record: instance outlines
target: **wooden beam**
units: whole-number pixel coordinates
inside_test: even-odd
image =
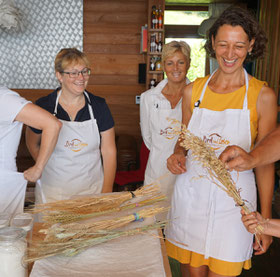
[[[170,38],[200,38],[202,37],[198,35],[198,25],[165,25],[165,37]]]
[[[165,6],[165,10],[166,10],[170,11],[168,10],[181,11],[208,11],[208,4],[204,4],[206,5],[197,6],[181,5],[171,5]]]

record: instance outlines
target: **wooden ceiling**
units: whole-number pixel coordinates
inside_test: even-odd
[[[165,0],[165,5],[207,5],[211,3],[232,3],[239,2],[243,2],[245,1],[228,0]]]

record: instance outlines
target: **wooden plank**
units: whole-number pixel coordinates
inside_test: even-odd
[[[134,95],[134,96],[141,93],[145,91],[145,84],[125,85],[106,85],[108,84],[102,85],[98,85],[94,84],[92,85],[88,85],[87,90],[88,88],[88,91],[92,92],[97,95],[101,94],[104,95],[113,95],[111,94],[120,95]]]
[[[119,104],[111,104],[107,105],[109,106],[112,113],[116,114],[116,118],[120,118],[124,120],[124,122],[129,121],[131,121],[131,118],[132,118],[139,115],[139,105],[134,105],[136,104],[131,105]],[[128,114],[132,116],[130,117],[127,117],[127,116]]]
[[[202,37],[198,35],[198,25],[187,25],[182,28],[182,26],[178,25],[165,25],[165,36],[169,38],[200,38]]]
[[[264,31],[265,31],[265,4],[267,3],[262,0],[260,0],[260,9],[259,18],[259,22]],[[261,80],[262,80],[262,70],[264,66],[264,60],[262,60],[258,59],[256,65],[256,77]]]
[[[138,83],[138,75],[110,75],[104,74],[100,75],[95,74],[97,75],[92,75],[90,79],[88,84],[91,85],[134,85]]]
[[[108,105],[125,105],[136,106],[133,108],[138,108],[139,105],[135,104],[135,95],[124,95],[104,94],[101,95],[95,94],[104,98],[105,98]],[[126,111],[122,111],[123,113]]]
[[[53,89],[48,90],[32,89],[12,89],[17,92],[23,97],[28,100],[33,102],[34,104],[36,100],[47,95],[52,92],[55,88]]]
[[[84,22],[88,24],[90,23],[101,24],[112,24],[113,27],[113,24],[128,24],[135,23],[144,25],[146,22],[146,17],[140,12],[129,12],[131,13],[123,12],[116,12],[112,10],[112,12],[111,13],[101,12],[84,12]]]
[[[88,53],[103,54],[119,54],[134,55],[138,55],[140,52],[140,42],[136,43],[138,44],[121,44],[117,45],[107,44],[88,44],[84,45],[84,52],[88,54]]]
[[[139,28],[139,33],[133,35],[129,34],[117,34],[117,33],[109,35],[105,34],[83,34],[84,44],[110,44],[114,45],[119,44],[140,44],[140,37],[141,37],[140,33],[140,29]]]
[[[165,10],[182,11],[208,11],[208,4],[204,4],[204,7],[203,5],[199,6],[197,5],[193,6],[189,5],[185,4],[187,5],[167,5],[166,3],[165,8]]]
[[[88,23],[84,25],[84,34],[115,34],[113,33],[122,34],[132,34],[139,33],[139,29],[141,29],[139,25],[132,22],[131,24],[116,24],[112,26],[111,24],[105,24],[99,25],[101,24],[96,24]]]
[[[116,134],[129,134],[134,136],[140,138],[139,113],[139,105],[135,105],[135,95],[140,95],[145,89],[145,85],[138,83],[138,64],[146,61],[145,55],[140,53],[141,26],[147,23],[147,0],[93,0],[84,0],[84,49],[92,63],[93,74],[89,81],[88,90],[95,94],[105,98],[111,111],[115,121]]]
[[[269,18],[270,10],[270,0],[267,0],[265,3],[265,5],[263,11],[263,22],[264,30],[268,38],[269,38],[269,25],[268,25],[270,17]],[[268,55],[265,55],[263,62],[263,64],[261,74],[262,80],[267,80],[267,76],[268,60]],[[269,43],[268,45],[268,52],[269,50]]]
[[[84,1],[84,11],[87,12],[109,12],[109,13],[113,11],[120,12],[126,12],[128,13],[137,11],[140,12],[147,14],[146,7],[146,0],[129,0],[131,1],[125,0],[118,0],[120,1],[112,0],[105,0],[107,1],[101,0],[96,0],[92,1]]]
[[[118,129],[120,128],[115,128],[115,130],[116,136],[125,135],[131,135],[136,138],[137,141],[141,141],[141,134],[140,130],[128,129],[130,128],[126,129],[122,128]]]
[[[161,229],[158,230],[158,231],[160,239],[161,248],[163,259],[164,266],[166,275],[166,277],[172,277],[171,269],[170,266],[167,253],[165,243],[164,241],[164,237]]]
[[[97,74],[105,74],[109,75],[122,73],[120,74],[124,75],[138,75],[138,64],[142,62],[143,62],[143,57],[140,55],[109,55],[111,54],[105,55],[95,54],[89,53],[88,56],[90,61],[93,61],[93,64],[91,66],[93,76]]]
[[[278,93],[279,81],[279,69],[280,65],[278,63],[274,63],[275,60],[277,60],[277,55],[279,55],[279,51],[278,47],[280,39],[278,38],[280,37],[279,33],[280,31],[279,22],[278,20],[278,24],[272,24],[272,22],[271,21],[271,25],[273,29],[271,39],[271,51],[272,56],[271,63],[269,64],[274,65],[271,69],[271,85],[274,90]],[[278,1],[274,2],[273,11],[273,16],[271,20],[275,21],[274,20],[274,18],[279,18],[280,16],[280,5]]]

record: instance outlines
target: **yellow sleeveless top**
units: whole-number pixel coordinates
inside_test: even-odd
[[[213,92],[208,85],[201,103],[199,107],[202,108],[206,108],[210,110],[218,111],[222,111],[226,109],[242,109],[246,90],[246,86],[245,85],[233,92],[224,94],[217,93]],[[253,77],[249,80],[248,95],[247,93],[248,104],[248,108],[250,111],[250,118],[251,140],[251,147],[253,147],[256,138],[258,133],[258,116],[256,106],[257,101],[260,91],[263,86],[267,84],[266,82],[258,80]],[[191,111],[193,111],[194,105],[196,101],[200,98],[203,88],[209,76],[201,78],[197,78],[194,82],[192,91],[191,106]]]

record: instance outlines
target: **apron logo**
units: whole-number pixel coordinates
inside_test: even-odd
[[[226,146],[230,144],[230,141],[226,140],[228,139],[223,139],[219,134],[215,133],[214,133],[208,136],[203,136],[203,140],[204,142],[209,144],[214,151],[215,149],[215,151],[225,147]]]
[[[77,152],[81,151],[83,147],[84,147],[89,145],[87,143],[83,143],[81,140],[77,139],[73,139],[72,141],[66,141],[65,145],[63,146],[65,147],[73,151],[73,152]]]
[[[164,136],[168,139],[172,139],[174,138],[174,134],[173,129],[172,127],[166,127],[163,131],[161,128],[160,133],[160,135]]]

